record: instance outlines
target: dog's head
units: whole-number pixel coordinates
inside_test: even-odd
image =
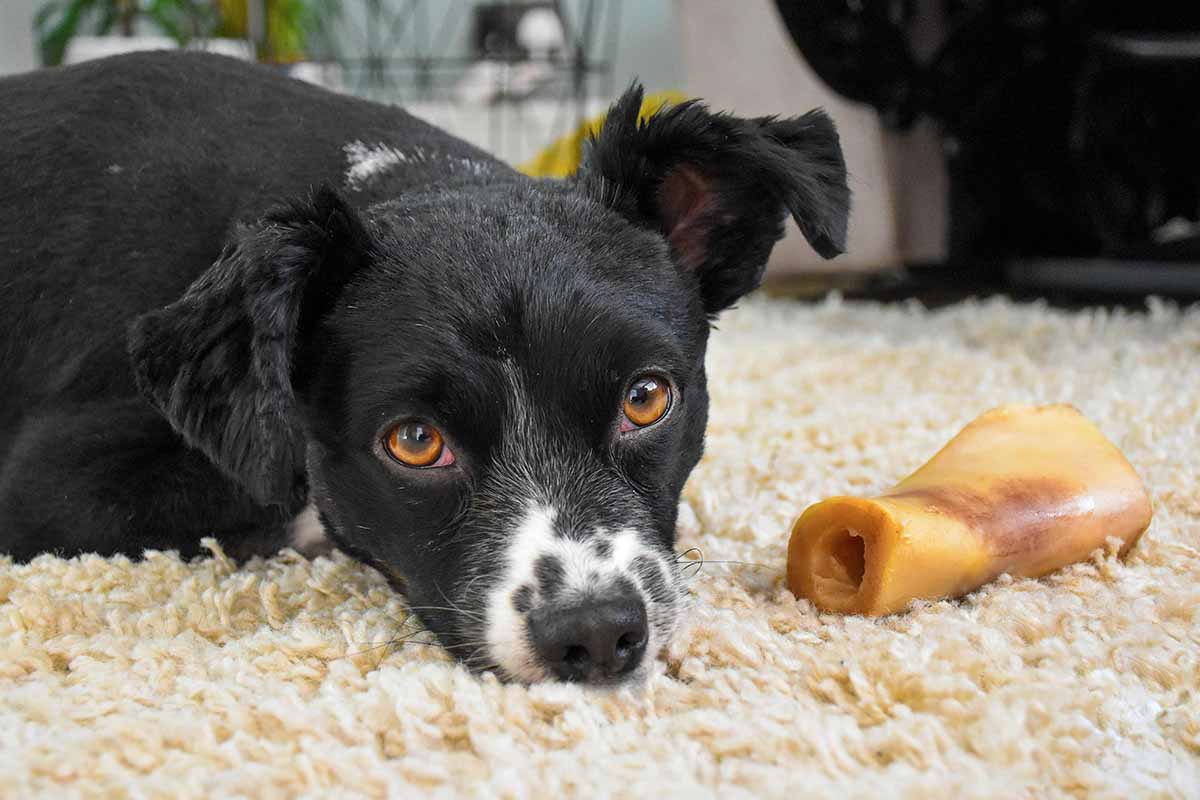
[[[309,493],[337,544],[402,581],[410,602],[447,648],[470,665],[529,682],[551,677],[614,684],[638,675],[676,627],[682,594],[674,546],[677,502],[685,480],[701,454],[708,405],[704,361],[710,320],[757,285],[789,211],[819,254],[834,256],[844,244],[849,198],[834,125],[819,111],[794,119],[741,119],[682,104],[639,124],[640,89],[616,103],[575,178],[565,181],[505,180],[401,196],[357,214],[330,189],[274,212],[239,235],[216,264],[175,304],[137,320],[131,331],[131,351],[140,386],[191,445],[201,450],[263,503],[298,503]]]

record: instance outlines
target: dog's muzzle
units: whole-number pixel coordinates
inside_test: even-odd
[[[488,659],[509,679],[530,683],[550,679],[609,686],[636,682],[646,676],[649,662],[669,640],[677,624],[684,590],[677,569],[662,545],[633,527],[615,529],[556,529],[557,512],[552,507],[531,505],[506,542],[497,579],[489,586],[483,612]]]

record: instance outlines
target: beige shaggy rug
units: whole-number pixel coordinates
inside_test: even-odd
[[[290,552],[237,569],[221,553],[189,563],[155,552],[144,561],[42,558],[21,567],[0,558],[0,795],[181,797],[388,796],[787,797],[1197,797],[1200,793],[1200,356],[1200,308],[1184,312],[1153,302],[1146,313],[1068,313],[998,301],[962,304],[937,312],[831,301],[815,307],[759,299],[723,319],[709,359],[713,406],[707,454],[684,493],[679,550],[698,546],[708,559],[753,565],[707,563],[694,581],[691,624],[665,653],[644,690],[603,693],[563,685],[513,686],[471,676],[431,645],[387,645],[406,625],[405,606],[377,574],[339,555],[310,561]],[[962,601],[930,603],[881,621],[821,614],[783,588],[786,530],[795,514],[824,495],[882,489],[922,462],[973,416],[1001,402],[1075,403],[1121,447],[1149,485],[1157,508],[1153,526],[1126,564],[1106,552],[1044,580],[1002,580]]]

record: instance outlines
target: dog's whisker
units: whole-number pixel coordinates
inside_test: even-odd
[[[445,645],[437,641],[425,641],[414,638],[422,633],[434,633],[426,628],[422,628],[402,635],[393,637],[383,642],[368,646],[361,650],[333,658],[327,661],[334,661],[361,655],[380,649],[393,646],[401,646],[409,644],[437,647],[441,649],[446,649]]]
[[[487,573],[481,572],[466,583],[462,590],[462,594],[467,595],[477,582],[478,582],[483,578],[488,577]]]
[[[733,565],[746,567],[754,569],[772,569],[771,565],[739,560],[727,559],[706,559],[699,547],[691,547],[677,555],[676,562],[679,566],[680,572],[689,578],[696,578],[704,567],[709,564]],[[694,571],[689,575],[684,571],[695,566]],[[689,554],[697,554],[698,558],[688,558]]]
[[[469,641],[447,645],[437,641],[427,641],[411,638],[412,634],[430,632],[424,629],[407,636],[398,637],[361,650],[328,660],[333,661],[362,655],[372,651],[392,646],[399,648],[409,645],[432,647],[445,651],[453,655],[453,651],[464,648],[473,648],[469,654],[459,658],[463,663],[469,666],[480,656],[481,652],[486,646],[486,642]]]
[[[338,656],[332,658],[326,659],[327,664],[338,660],[349,659],[368,654],[373,651],[393,646],[397,643],[394,639],[384,642]]]
[[[404,641],[423,633],[433,633],[433,631],[423,627],[418,629],[405,632],[393,636],[387,641],[394,642]]]
[[[455,643],[443,645],[444,649],[458,649],[466,647],[474,647],[478,649],[487,645],[487,642],[483,640],[472,640],[468,641],[456,642]]]
[[[448,648],[438,642],[432,641],[410,640],[406,640],[396,643],[401,647],[409,645],[415,645],[429,647],[433,647],[444,650]]]
[[[699,548],[693,547],[680,554],[676,561],[680,574],[686,577],[692,578],[699,574],[704,564],[703,554]],[[685,556],[690,553],[698,553],[700,558],[694,559],[685,559]],[[690,576],[686,571],[694,566],[694,571]]]
[[[468,612],[457,605],[449,598],[439,585],[435,580],[434,586],[452,609],[465,617],[474,619],[480,622],[485,621],[480,617],[469,612]]]
[[[487,658],[485,646],[481,645],[474,650],[468,655],[461,657],[462,662],[469,668],[481,671],[497,671],[501,668],[492,660]]]
[[[465,610],[458,607],[436,606],[408,606],[407,610],[418,614],[422,611],[443,611],[453,613],[480,622],[484,621],[483,617],[479,615]]]

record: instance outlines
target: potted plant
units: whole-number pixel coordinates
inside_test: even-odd
[[[50,66],[137,50],[184,47],[211,50],[238,57],[286,64],[304,60],[311,37],[341,10],[340,0],[49,0],[34,19],[43,65]]]
[[[217,8],[208,0],[51,0],[42,7],[35,18],[35,29],[43,64],[49,66],[136,50],[176,48],[194,41],[207,41],[217,25]],[[228,44],[214,48],[230,51]]]
[[[326,31],[333,19],[341,14],[341,0],[214,0],[220,16],[215,32],[220,36],[256,41],[258,59],[272,63],[294,64],[310,58],[317,36]],[[329,42],[323,38],[318,44],[329,50]]]

